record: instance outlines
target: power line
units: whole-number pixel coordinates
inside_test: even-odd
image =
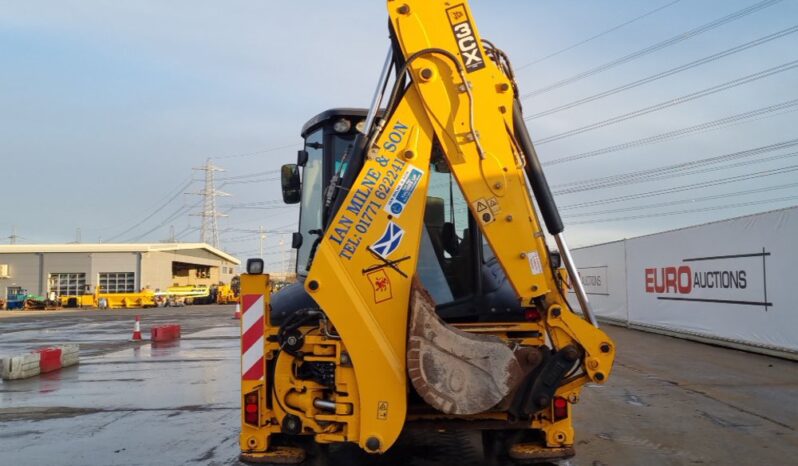
[[[579,208],[583,208],[632,200],[691,190],[721,185],[763,177],[778,175],[798,171],[798,165],[791,165],[789,166],[741,175],[723,178],[696,183],[650,191],[647,192],[615,197],[589,201],[562,206],[558,209],[561,211]]]
[[[742,151],[735,152],[719,156],[712,157],[694,160],[677,164],[625,173],[570,182],[552,185],[552,189],[565,189],[573,187],[599,185],[620,181],[624,181],[642,176],[672,172],[692,168],[696,166],[703,166],[760,154],[766,152],[793,147],[798,144],[798,139],[794,139]]]
[[[556,195],[570,194],[578,192],[590,191],[604,189],[611,187],[622,186],[627,186],[644,182],[655,181],[705,173],[710,173],[728,169],[777,161],[798,156],[798,152],[790,152],[792,153],[783,154],[767,157],[760,159],[743,161],[718,167],[694,168],[687,171],[670,174],[665,174],[636,178],[623,182],[618,182],[610,184],[586,187],[560,192],[555,192]]]
[[[132,231],[152,218],[165,208],[178,197],[193,183],[193,180],[189,177],[188,181],[177,189],[177,191],[167,199],[165,203],[164,203],[154,210],[148,215],[138,222],[134,224],[125,230],[107,239],[106,242],[112,241]]]
[[[580,218],[592,216],[627,212],[639,210],[646,210],[655,208],[694,203],[740,196],[798,187],[798,183],[789,183],[786,184],[729,193],[707,196],[696,198],[677,200],[650,204],[638,206],[628,207],[598,211],[593,211],[568,215],[564,215],[563,218]]]
[[[291,143],[293,144],[288,144],[252,152],[229,155],[210,157],[214,160],[220,160],[246,157],[257,156],[285,149],[296,147],[300,145],[299,143]]]
[[[744,207],[756,205],[770,204],[778,202],[795,201],[798,196],[788,196],[784,197],[757,201],[752,201],[743,203],[729,204],[711,207],[691,209],[686,210],[665,212],[645,214],[631,216],[601,219],[578,221],[569,222],[570,225],[603,223],[634,220],[647,218],[680,215],[690,213],[696,213]]]
[[[541,145],[615,124],[688,102],[730,89],[787,71],[798,67],[798,59],[773,67],[692,93],[650,106],[577,128],[539,139],[536,144]]]
[[[528,121],[546,116],[591,102],[659,80],[664,78],[699,66],[705,64],[716,61],[727,56],[758,46],[794,33],[798,31],[798,25],[768,35],[745,43],[685,64],[614,88],[609,90],[576,100],[528,116],[524,119]]]
[[[539,95],[578,81],[647,55],[714,29],[723,25],[779,3],[784,0],[764,0],[720,18],[637,51],[588,70],[527,93],[522,96],[522,100]]]
[[[287,205],[280,199],[271,199],[273,200],[251,202],[234,204],[219,206],[222,208],[230,208],[243,207],[260,206]]]
[[[176,239],[179,241],[190,234],[199,230],[199,227],[192,227],[191,229],[187,231],[180,235],[178,235]]]
[[[226,243],[233,242],[235,242],[247,240],[251,240],[259,237],[261,233],[250,233],[252,234],[241,235],[241,236],[229,238],[225,240]]]
[[[225,181],[245,179],[278,173],[281,171],[278,169],[268,170],[264,171],[251,173],[243,175],[230,176],[217,178],[216,181]]]
[[[251,206],[231,207],[227,210],[228,212],[234,210],[276,210],[296,208],[296,206],[290,205],[284,205],[280,206]]]
[[[522,70],[528,67],[549,59],[560,54],[573,49],[586,43],[606,35],[644,18],[656,13],[677,3],[682,0],[675,0],[670,2],[631,19],[603,31],[578,42],[542,57],[534,60],[528,63],[524,64],[517,68],[518,71]]]
[[[228,231],[229,228],[233,226],[238,225],[257,223],[261,222],[262,217],[250,217],[252,218],[247,218],[243,220],[234,222],[225,222],[225,227],[220,230],[222,232]],[[293,222],[285,226],[296,225],[296,222]]]
[[[199,205],[201,201],[191,205],[187,206],[183,206],[178,209],[171,214],[164,220],[159,224],[147,231],[137,236],[127,240],[126,242],[133,242],[138,241],[150,234],[165,226],[178,217],[183,214],[188,212],[193,208]]]
[[[552,186],[553,192],[558,195],[575,193],[589,190],[600,189],[644,181],[657,180],[665,178],[703,173],[710,170],[726,169],[753,163],[761,163],[796,155],[798,152],[780,155],[771,158],[759,159],[722,167],[700,168],[727,162],[793,147],[798,145],[798,139],[790,140],[746,150],[666,166],[583,180],[560,184]]]
[[[290,248],[289,250],[276,249],[268,252],[263,253],[264,256],[269,256],[281,254],[285,254],[286,252],[290,252]],[[232,255],[237,255],[252,254],[256,253],[260,254],[260,249],[253,249],[232,253]]]
[[[178,241],[188,234],[199,229],[200,228],[194,227],[192,227],[189,223],[184,229],[177,233],[176,233],[175,237],[176,241]]]
[[[711,121],[667,132],[652,136],[629,141],[623,143],[589,151],[556,158],[542,162],[543,166],[555,165],[594,157],[645,145],[663,142],[672,139],[709,130],[719,129],[730,125],[748,121],[752,121],[758,117],[775,116],[774,113],[782,110],[795,111],[798,104],[798,99],[793,99],[753,110]]]
[[[264,178],[249,180],[227,181],[220,184],[219,187],[221,187],[233,184],[244,184],[259,183],[269,181],[273,181],[280,180],[280,177],[272,177],[268,178]]]
[[[290,234],[294,232],[291,230],[282,230],[280,229],[295,226],[294,222],[287,224],[278,226],[271,229],[262,229],[264,230],[256,229],[227,228],[220,230],[220,232],[232,232],[253,233],[253,234],[262,232],[272,234]]]
[[[622,185],[625,186],[642,182],[676,178],[676,177],[715,172],[745,166],[754,165],[781,160],[798,156],[798,152],[790,152],[792,153],[783,154],[767,157],[760,159],[743,161],[718,167],[711,167],[699,169],[692,169],[687,171],[666,175],[650,176],[617,183],[611,185],[597,186],[572,191],[568,193],[583,191],[593,190]],[[569,194],[567,193],[554,193],[557,194]]]

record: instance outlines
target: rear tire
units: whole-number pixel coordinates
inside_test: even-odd
[[[507,454],[509,447],[507,439],[508,431],[500,430],[483,430],[482,435],[483,453],[486,466],[510,466],[515,464],[510,459]]]

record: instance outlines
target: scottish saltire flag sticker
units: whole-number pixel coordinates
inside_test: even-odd
[[[372,250],[381,257],[386,258],[397,249],[401,242],[405,231],[399,226],[393,222],[389,221],[386,229],[382,236],[371,247]]]

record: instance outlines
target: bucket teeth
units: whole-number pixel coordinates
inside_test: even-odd
[[[410,380],[418,393],[429,405],[447,414],[466,415],[484,412],[492,408],[509,395],[520,382],[525,372],[513,352],[502,340],[495,336],[472,334],[447,325],[436,314],[434,301],[418,279],[414,277],[410,300],[410,317],[407,362]]]

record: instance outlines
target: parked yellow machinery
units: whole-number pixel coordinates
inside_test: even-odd
[[[166,291],[160,292],[156,292],[156,296],[160,299],[175,301],[180,301],[186,304],[232,304],[237,302],[238,298],[236,287],[232,284],[229,285],[222,283],[214,285],[199,285],[179,286],[169,287]]]
[[[238,295],[236,291],[231,285],[219,284],[216,289],[216,304],[235,304],[238,300]]]
[[[97,307],[97,302],[96,298],[94,294],[87,294],[83,295],[63,295],[59,297],[60,305],[67,308],[82,308]]]
[[[183,298],[203,298],[208,296],[210,288],[208,285],[185,285],[183,286],[172,286],[163,291],[156,292],[156,296],[182,297]]]
[[[582,315],[575,313],[564,296],[561,263],[570,276],[578,276],[563,234],[564,228],[525,124],[510,61],[502,51],[478,36],[467,1],[419,0],[388,0],[391,46],[370,110],[334,109],[310,119],[301,132],[306,144],[296,163],[282,167],[283,201],[301,204],[298,233],[294,234],[299,282],[271,294],[261,259],[251,259],[241,280],[242,326],[241,460],[280,464],[304,462],[303,439],[321,445],[350,442],[375,455],[388,451],[405,428],[430,427],[481,430],[488,464],[504,461],[523,463],[565,458],[574,454],[573,411],[585,383],[604,384],[610,376],[616,345],[598,326],[580,281],[572,283]],[[551,253],[534,204],[538,204],[547,230],[558,247]],[[383,94],[389,96],[382,112]]]
[[[60,305],[67,308],[80,307],[88,307],[105,309],[130,308],[143,308],[156,306],[155,292],[149,289],[145,289],[139,292],[115,293],[110,293],[102,292],[101,287],[97,286],[93,294],[79,295],[64,295],[59,298]]]

